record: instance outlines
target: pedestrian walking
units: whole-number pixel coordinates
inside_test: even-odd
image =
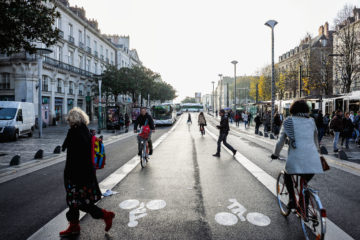
[[[223,142],[226,147],[233,152],[233,156],[234,155],[236,154],[236,150],[229,144],[226,141],[229,130],[230,130],[229,125],[228,117],[226,116],[225,115],[225,110],[221,108],[220,113],[221,119],[220,123],[221,124],[216,127],[220,130],[220,134],[217,143],[217,152],[212,156],[216,157],[220,157],[221,147],[221,143]]]
[[[319,144],[320,144],[325,132],[324,121],[323,115],[321,110],[319,110],[317,117],[315,121],[318,132],[318,140]]]
[[[236,111],[235,119],[236,125],[238,127],[239,127],[240,121],[240,115],[239,111]]]
[[[200,113],[198,117],[198,124],[200,127],[200,132],[203,132],[205,135],[204,127],[207,125],[205,117],[203,113],[204,112],[200,112]]]
[[[323,118],[324,133],[324,137],[326,134],[329,134],[329,127],[330,117],[329,113],[326,113],[324,117]]]
[[[252,112],[248,112],[248,124],[250,128],[251,124],[252,118],[253,117],[251,113]]]
[[[356,137],[355,142],[359,144],[360,144],[359,140],[360,134],[360,111],[357,111],[357,114],[354,119],[354,130],[356,134]]]
[[[269,111],[265,113],[264,116],[264,122],[263,120],[264,124],[264,132],[268,132],[270,130],[271,120],[271,115]]]
[[[218,110],[216,110],[216,117],[218,117]]]
[[[129,127],[130,123],[130,119],[128,113],[125,113],[125,131],[127,134]]]
[[[243,112],[242,114],[242,118],[244,122],[245,130],[247,128],[248,122],[248,116],[247,112]]]
[[[278,112],[276,112],[273,120],[273,132],[276,136],[279,135],[280,131],[281,125],[282,124],[280,116]]]
[[[255,134],[258,134],[259,130],[259,128],[262,122],[261,123],[261,118],[259,112],[254,119],[255,123]]]
[[[335,113],[335,115],[331,121],[330,124],[330,129],[332,129],[334,133],[333,148],[334,152],[338,152],[337,144],[340,136],[340,134],[343,130],[343,123],[342,116],[342,112],[341,110],[337,110]]]
[[[350,113],[348,112],[345,113],[345,118],[343,118],[343,130],[341,134],[342,138],[341,143],[341,145],[342,147],[345,140],[345,145],[346,149],[349,149],[349,140],[351,139],[354,128],[354,126],[350,118]]]
[[[70,224],[68,228],[60,233],[60,237],[66,237],[80,234],[79,215],[79,210],[89,213],[94,219],[103,219],[105,222],[105,231],[109,231],[112,225],[113,218],[115,217],[115,213],[100,208],[95,205],[101,198],[101,192],[98,183],[94,166],[92,160],[93,149],[91,143],[91,134],[87,126],[89,123],[89,119],[85,112],[79,108],[75,107],[68,112],[67,121],[70,127],[62,147],[63,151],[67,150],[66,160],[64,174],[64,184],[66,192],[66,201],[69,208],[66,217]]]

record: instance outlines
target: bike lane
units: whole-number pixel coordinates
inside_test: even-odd
[[[139,165],[121,182],[113,188],[118,194],[105,198],[98,205],[116,213],[112,229],[106,237],[112,239],[302,239],[303,236],[298,219],[294,217],[287,220],[280,215],[275,198],[264,186],[229,154],[223,150],[221,158],[215,158],[211,156],[216,148],[216,141],[208,135],[202,137],[196,125],[188,127],[183,117],[176,129],[156,149],[147,167],[143,170]],[[104,224],[86,215],[81,222],[82,229],[80,239],[104,239]]]

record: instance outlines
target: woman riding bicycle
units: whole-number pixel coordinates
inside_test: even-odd
[[[285,185],[289,193],[289,201],[288,208],[290,209],[295,208],[295,195],[291,175],[300,175],[305,181],[309,182],[314,175],[314,174],[323,173],[323,169],[321,164],[320,157],[318,150],[319,149],[317,128],[313,119],[309,117],[309,112],[310,110],[307,104],[304,100],[297,100],[291,105],[290,110],[291,116],[287,117],[284,122],[281,130],[279,139],[275,147],[274,153],[271,156],[272,159],[277,159],[284,144],[287,137],[289,140],[288,157],[286,163]]]
[[[200,112],[199,116],[198,117],[198,123],[200,127],[200,131],[203,131],[204,127],[206,124],[206,120],[204,115],[203,112]]]

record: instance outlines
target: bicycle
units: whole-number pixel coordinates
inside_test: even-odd
[[[142,168],[145,168],[147,164],[149,157],[149,153],[148,140],[140,137],[140,150],[141,148],[140,157],[140,163]]]
[[[205,130],[204,125],[201,124],[200,127],[200,131],[202,136],[206,135],[205,134]]]
[[[306,240],[314,239],[319,240],[323,240],[325,236],[326,230],[326,211],[323,207],[321,203],[320,198],[317,191],[308,186],[306,180],[299,175],[291,175],[294,187],[295,195],[295,205],[296,207],[293,211],[287,207],[289,200],[289,194],[285,185],[285,172],[284,170],[279,173],[277,179],[276,188],[277,198],[280,209],[281,214],[286,217],[290,214],[291,211],[297,215],[300,219],[303,232]],[[306,226],[311,230],[311,232],[307,231]],[[313,232],[314,236],[310,234]]]

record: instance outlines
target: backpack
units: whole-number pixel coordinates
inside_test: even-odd
[[[106,157],[105,152],[105,148],[101,137],[99,138],[98,138],[95,136],[93,136],[92,139],[92,159],[93,165],[95,169],[100,169],[104,168],[105,164]]]
[[[148,120],[146,120],[144,125],[143,125],[139,134],[140,137],[144,139],[147,139],[149,136],[151,129],[150,131],[150,126],[148,124]]]

